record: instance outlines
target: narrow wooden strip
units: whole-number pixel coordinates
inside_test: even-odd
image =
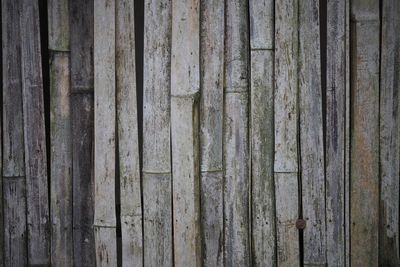
[[[379,266],[396,266],[400,265],[399,252],[399,165],[399,116],[399,89],[400,82],[399,78],[400,71],[399,67],[400,61],[400,38],[398,35],[400,28],[400,5],[398,1],[390,0],[385,0],[382,4],[381,46],[380,103],[380,209],[379,248]]]
[[[144,266],[172,266],[173,262],[172,249],[172,206],[171,175],[170,134],[170,78],[171,48],[171,0],[146,0],[144,8],[144,30],[145,34],[144,39],[143,94],[143,170],[150,170],[154,172],[162,172],[162,175],[154,174],[143,174],[143,186],[144,236]]]
[[[251,51],[251,144],[252,202],[252,261],[255,266],[273,266],[276,264],[275,207],[274,172],[273,170],[274,156],[274,133],[273,94],[273,51]]]
[[[136,98],[135,40],[134,11],[134,1],[118,0],[116,6],[116,71],[117,93],[117,111],[119,166],[120,180],[121,222],[122,244],[122,266],[143,266],[142,212],[140,171],[139,160],[138,127],[138,120]]]
[[[346,133],[345,129],[346,109],[346,39],[342,37],[346,34],[346,1],[329,1],[327,4],[327,37],[326,90],[326,179],[326,220],[327,262],[329,266],[345,266],[345,198],[345,173],[346,169],[345,158],[345,141]]]
[[[200,18],[201,22],[200,43],[201,48],[200,57],[200,69],[201,73],[200,78],[201,89],[200,106],[200,154],[201,160],[200,164],[201,172],[201,201],[203,256],[203,262],[204,266],[222,266],[223,262],[223,185],[222,160],[223,132],[222,128],[223,124],[223,104],[224,38],[224,2],[216,0],[201,1],[201,7]]]
[[[252,50],[259,49],[274,49],[274,0],[249,0],[250,28],[250,46]]]
[[[21,3],[20,24],[21,44],[22,87],[23,105],[26,178],[27,211],[28,251],[28,264],[46,266],[50,265],[50,232],[47,167],[44,115],[43,88],[40,37],[39,16],[38,1],[22,0]]]
[[[359,1],[352,2],[351,9],[351,14],[354,19],[351,28],[351,39],[352,43],[351,58],[352,117],[351,140],[351,182],[350,186],[351,198],[351,242],[351,266],[359,266],[367,264],[370,266],[378,266],[378,260],[379,196],[379,111],[379,64],[379,20],[375,20],[379,15],[379,0]],[[368,9],[367,16],[362,12]],[[360,15],[361,22],[356,21]]]
[[[69,0],[62,0],[58,1],[54,0],[49,0],[47,8],[48,10],[48,40],[49,42],[48,47],[50,50],[61,51],[69,51],[70,45],[70,38],[69,15]]]
[[[115,100],[115,13],[115,0],[102,0],[96,2],[94,9],[94,73],[95,101],[94,109],[95,119],[95,124],[94,145],[95,150],[94,157],[95,209],[94,214],[96,257],[96,266],[115,266],[117,261],[116,232],[116,219],[115,178],[115,117],[116,113]]]
[[[319,11],[319,2],[312,0],[301,0],[299,4],[299,90],[300,133],[301,161],[302,202],[303,216],[306,222],[306,227],[303,232],[304,256],[303,261],[305,265],[322,265],[326,264],[326,237],[325,194],[324,154],[323,133],[322,108],[321,73]]]

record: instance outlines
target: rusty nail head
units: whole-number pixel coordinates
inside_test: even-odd
[[[296,224],[296,228],[301,230],[305,229],[306,225],[306,221],[303,219],[297,219]]]

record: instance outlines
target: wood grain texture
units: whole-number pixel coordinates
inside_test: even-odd
[[[38,4],[36,1],[22,0],[21,3],[20,24],[21,46],[22,88],[24,123],[25,167],[26,177],[27,211],[28,265],[34,265],[46,266],[50,265],[50,233],[49,210],[47,165],[44,114],[42,67]]]
[[[351,204],[351,239],[351,266],[378,266],[378,260],[379,196],[379,113],[374,111],[379,110],[379,1],[353,1],[351,5],[351,15],[352,19],[351,32],[351,86],[352,92],[351,155]]]
[[[144,266],[172,266],[173,262],[172,223],[172,199],[170,133],[170,87],[171,41],[172,14],[171,1],[164,1],[146,0],[144,10],[144,30],[145,34],[144,39],[143,93],[143,190]]]
[[[345,0],[346,9],[345,22],[346,22],[345,29],[345,47],[346,51],[345,55],[346,59],[346,84],[345,82],[346,90],[346,96],[345,100],[346,104],[345,135],[345,256],[346,266],[350,266],[350,229],[351,225],[350,216],[350,155],[350,144],[351,140],[350,133],[351,124],[350,126],[351,107],[351,103],[350,99],[351,95],[350,68],[350,0]]]
[[[381,70],[380,75],[380,174],[380,205],[379,252],[379,265],[384,266],[397,266],[400,264],[399,253],[399,166],[399,97],[400,74],[398,65],[400,64],[400,38],[398,35],[400,28],[400,4],[396,1],[387,0],[382,2],[381,49],[380,66]]]
[[[206,266],[217,266],[221,267],[223,264],[223,162],[222,153],[223,141],[223,102],[224,60],[224,15],[225,10],[223,1],[213,0],[201,1],[200,12],[200,83],[201,87],[200,106],[200,131],[199,135],[200,141],[201,199],[203,258],[203,264]]]
[[[122,266],[143,266],[142,213],[140,169],[139,160],[138,123],[136,92],[135,45],[134,5],[133,1],[122,0],[118,0],[116,6],[116,74],[117,108],[118,142],[120,183],[121,219],[122,251]]]
[[[248,5],[247,1],[237,0],[226,2],[225,57],[225,69],[224,128],[224,146],[223,151],[224,155],[223,160],[225,165],[224,200],[224,263],[228,266],[250,266],[250,238],[249,234],[250,224],[249,202],[250,180],[249,176],[250,170],[249,145],[249,110],[248,106],[249,90],[249,58]]]
[[[71,126],[72,130],[73,198],[73,249],[74,265],[79,266],[95,266],[95,250],[93,224],[94,220],[94,196],[93,135],[94,130],[93,77],[93,1],[74,0],[70,0],[70,48],[71,52],[70,56],[71,96]]]
[[[2,198],[3,212],[2,216],[4,224],[4,228],[0,228],[4,236],[0,235],[1,241],[0,265],[11,266],[13,263],[21,266],[26,265],[27,260],[26,205],[24,147],[23,113],[22,100],[22,81],[20,64],[21,60],[20,49],[20,26],[19,21],[20,1],[2,1],[2,31],[3,35],[2,42],[3,46],[2,51],[2,98],[2,132],[3,140],[1,148],[2,152],[2,160],[1,164],[2,176]]]
[[[250,43],[251,49],[272,49],[274,46],[274,1],[270,0],[249,0],[250,30]]]
[[[345,188],[345,177],[346,165],[345,158],[346,124],[346,57],[346,1],[328,1],[327,6],[327,42],[326,79],[327,83],[326,100],[326,185],[326,230],[327,252],[327,262],[329,266],[345,266],[345,242],[346,238],[345,229]]]
[[[96,266],[116,266],[117,262],[116,227],[115,171],[116,166],[115,159],[116,111],[115,46],[115,1],[103,0],[96,2],[94,10],[94,85],[95,89],[94,121],[95,125],[94,144],[94,165],[95,201],[94,222],[96,253]]]
[[[302,201],[303,217],[306,221],[306,227],[303,232],[304,256],[304,265],[309,266],[322,265],[326,265],[326,242],[325,189],[323,128],[322,111],[321,68],[320,49],[319,2],[311,0],[299,1],[299,89],[300,135],[300,144],[302,195]]]

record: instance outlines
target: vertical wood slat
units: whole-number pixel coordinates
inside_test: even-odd
[[[399,257],[399,165],[399,88],[400,82],[399,77],[400,51],[400,40],[399,36],[400,26],[400,5],[398,1],[386,0],[382,2],[381,50],[380,98],[380,201],[379,252],[379,265],[384,266],[397,266],[400,264]]]
[[[274,163],[274,115],[273,111],[274,61],[274,10],[273,1],[269,0],[259,1],[249,0],[250,28],[250,45],[251,53],[250,57],[251,63],[251,113],[250,117],[251,121],[251,176],[252,222],[251,234],[252,262],[254,266],[276,266],[275,210],[274,173],[273,165]]]
[[[23,119],[22,96],[22,81],[20,65],[21,60],[20,53],[20,26],[19,21],[20,1],[10,1],[2,1],[2,41],[3,45],[2,56],[2,74],[3,88],[2,113],[3,117],[2,126],[3,135],[2,152],[2,183],[4,227],[4,239],[0,234],[1,241],[4,246],[0,246],[4,255],[0,257],[0,265],[9,266],[13,264],[23,266],[27,264],[26,221],[26,204],[24,150]]]
[[[171,1],[146,0],[144,8],[144,30],[145,34],[144,39],[143,94],[143,162],[142,179],[143,183],[144,251],[144,266],[173,266],[172,245],[172,197],[170,141],[170,78],[171,48]]]
[[[200,42],[199,38],[200,28],[200,3],[196,0],[172,0],[172,36],[171,59],[171,127],[173,195],[174,265],[177,266],[202,266],[200,231],[200,189],[199,142],[198,138],[199,116],[198,111],[199,107],[200,73]]]
[[[39,16],[38,1],[22,0],[21,5],[20,25],[21,43],[22,88],[23,102],[25,155],[26,177],[27,209],[28,262],[31,265],[44,265],[46,266],[50,264],[50,230],[49,213],[48,192],[47,169],[44,111],[42,69],[40,39]]]
[[[249,121],[248,116],[249,112],[248,108],[249,86],[248,76],[249,65],[248,2],[242,0],[226,1],[225,30],[225,63],[224,114],[224,152],[223,161],[225,165],[224,200],[224,236],[225,240],[224,249],[224,261],[227,266],[250,266],[250,245],[249,192],[250,187],[249,170],[249,136],[248,129]]]
[[[224,57],[224,2],[216,0],[209,0],[205,1],[201,1],[200,12],[201,19],[200,46],[200,82],[201,86],[200,109],[200,145],[201,195],[202,230],[203,252],[203,262],[204,266],[223,266],[223,164],[222,160],[223,134],[223,101]]]
[[[71,116],[72,138],[73,190],[73,254],[75,266],[95,266],[95,248],[93,227],[94,213],[93,209],[94,205],[93,162],[92,158],[93,136],[93,22],[93,1],[75,0],[70,0],[70,47],[71,53],[70,57],[71,63]]]
[[[69,36],[70,32],[69,27],[69,2],[65,0],[63,1],[48,1],[48,7],[49,29],[48,33],[49,37],[50,63],[50,136],[51,156],[50,161],[51,171],[50,175],[51,179],[50,188],[51,240],[51,263],[58,266],[73,266],[72,217],[72,161],[71,128],[70,93],[70,65],[69,56],[70,40]]]
[[[117,266],[117,260],[116,229],[115,190],[115,128],[116,122],[115,118],[116,112],[115,63],[115,1],[104,0],[97,1],[94,7],[94,70],[95,102],[94,111],[95,117],[94,152],[95,198],[94,224],[96,253],[96,266]]]
[[[135,48],[134,5],[134,1],[121,0],[117,0],[116,9],[116,73],[117,107],[118,143],[119,159],[120,187],[121,211],[122,261],[122,266],[143,266],[142,212],[139,155],[138,132],[138,119],[136,102]]]
[[[327,86],[326,99],[327,103],[326,110],[326,197],[327,263],[330,266],[345,266],[345,243],[346,239],[345,228],[346,209],[345,204],[345,190],[346,164],[345,159],[346,141],[346,92],[346,50],[346,1],[328,1],[327,6],[327,46],[326,75]]]
[[[319,2],[312,0],[299,1],[299,95],[300,129],[300,144],[302,196],[302,201],[303,217],[307,223],[303,232],[304,260],[304,266],[326,266],[326,250],[325,195],[324,153],[323,132],[322,106],[321,70],[320,47]]]
[[[351,75],[352,101],[351,150],[351,204],[351,239],[351,266],[378,266],[379,195],[379,111],[379,64],[379,1],[375,0],[362,1],[358,0],[351,3]]]
[[[297,127],[298,113],[297,103],[298,85],[297,65],[298,47],[298,0],[275,1],[275,84],[274,105],[275,139],[275,157],[274,161],[275,183],[276,213],[277,251],[277,266],[298,266],[300,262],[299,239],[299,233],[295,225],[297,219],[299,215],[298,174],[298,131]]]

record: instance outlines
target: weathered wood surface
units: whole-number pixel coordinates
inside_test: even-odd
[[[278,266],[298,266],[300,263],[299,238],[299,233],[295,225],[299,215],[298,196],[298,123],[298,75],[297,71],[298,65],[298,1],[296,0],[275,1],[275,87],[274,100],[275,156],[274,162],[275,182],[276,214],[277,250],[277,262]],[[292,196],[288,199],[288,194]]]
[[[400,39],[399,35],[400,27],[400,5],[398,1],[388,0],[382,2],[381,34],[380,81],[380,185],[380,205],[379,252],[379,265],[384,266],[400,266],[399,251],[399,151],[399,129],[400,125],[399,118],[399,100],[400,70],[399,66],[400,62]]]
[[[328,1],[327,6],[327,35],[326,84],[326,173],[326,220],[327,262],[328,266],[345,266],[345,242],[346,238],[345,229],[345,178],[346,164],[345,160],[346,138],[345,124],[346,116],[346,26],[346,1]]]
[[[379,112],[373,112],[379,110],[379,23],[379,1],[375,0],[363,1],[359,0],[351,2],[351,17],[352,21],[351,30],[351,86],[352,92],[351,155],[351,181],[350,185],[351,193],[351,230],[351,266],[377,266],[378,262],[379,198]]]
[[[171,142],[172,158],[173,196],[174,266],[202,266],[200,231],[200,200],[199,131],[199,114],[200,68],[200,2],[196,0],[172,0],[172,35],[171,58]]]
[[[226,13],[225,17],[226,21],[225,38],[225,82],[224,117],[223,124],[224,134],[223,161],[225,165],[224,200],[224,261],[227,266],[250,266],[250,244],[249,229],[250,225],[249,212],[249,192],[250,188],[249,169],[249,117],[248,101],[249,93],[249,57],[248,6],[246,1],[240,0],[226,2]]]
[[[4,228],[0,228],[2,232],[4,231],[4,237],[0,234],[1,241],[0,247],[5,249],[0,253],[0,265],[10,266],[14,264],[17,266],[25,266],[27,261],[26,208],[24,146],[22,92],[21,66],[15,62],[21,62],[20,51],[20,26],[19,21],[20,1],[10,1],[2,1],[2,31],[3,35],[2,42],[3,46],[2,53],[2,79],[3,85],[2,98],[2,130],[3,134],[1,170],[2,169],[2,193],[3,216]]]
[[[39,19],[38,2],[27,0],[21,0],[20,21],[21,47],[22,87],[24,123],[25,166],[26,180],[27,207],[27,212],[28,264],[35,265],[48,266],[50,263],[50,231],[47,166],[44,113],[43,88]]]
[[[79,266],[95,266],[95,251],[93,225],[94,215],[93,207],[94,203],[93,160],[93,85],[93,1],[75,0],[70,0],[70,53],[71,97],[71,124],[72,130],[73,198],[73,257],[74,265]]]
[[[251,121],[251,201],[252,214],[251,219],[251,232],[252,264],[255,266],[276,266],[275,201],[274,178],[274,112],[273,104],[274,82],[274,54],[273,50],[274,46],[274,4],[272,0],[256,1],[253,0],[249,2],[250,21],[251,77],[251,113],[250,117]]]
[[[143,167],[142,171],[143,191],[143,208],[144,262],[145,266],[173,266],[172,219],[172,189],[171,172],[170,127],[170,82],[172,9],[171,8],[171,1],[146,0],[144,8],[144,30],[145,34],[144,39],[143,91]]]
[[[135,44],[134,6],[133,1],[121,0],[117,0],[116,9],[116,79],[117,101],[117,113],[119,164],[121,209],[120,213],[121,225],[122,247],[121,249],[123,266],[143,266],[142,214],[141,189],[139,158],[138,127],[138,122],[136,94]]]
[[[302,215],[306,222],[306,226],[303,232],[304,255],[303,262],[305,266],[326,265],[326,250],[325,195],[325,182],[323,130],[322,107],[321,70],[320,47],[319,2],[312,0],[301,0],[299,4],[299,83],[300,141],[301,174],[302,190]]]
[[[50,186],[51,252],[51,263],[56,266],[73,266],[72,215],[72,167],[71,124],[70,93],[70,74],[69,45],[70,41],[69,24],[69,4],[67,0],[57,1],[48,1],[48,28],[50,59],[50,140],[50,175],[51,179]]]
[[[208,0],[200,2],[200,50],[200,82],[201,86],[200,107],[200,131],[199,135],[200,141],[201,197],[201,205],[203,260],[204,266],[223,266],[223,160],[222,156],[223,142],[223,93],[224,71],[224,2],[216,0]]]
[[[116,221],[115,177],[116,165],[115,158],[116,112],[115,61],[115,0],[102,0],[95,3],[94,8],[94,87],[96,88],[94,96],[95,105],[94,106],[94,123],[95,127],[94,136],[94,181],[95,185],[94,202],[94,229],[96,252],[96,266],[117,266]]]

